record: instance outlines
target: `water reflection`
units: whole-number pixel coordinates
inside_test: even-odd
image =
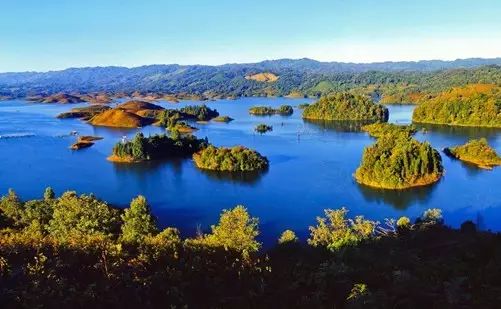
[[[402,190],[396,190],[380,189],[366,186],[357,183],[357,186],[365,200],[370,203],[374,202],[388,204],[394,208],[400,210],[404,210],[416,202],[421,203],[426,203],[430,200],[432,192],[437,188],[437,184],[426,186],[418,187]]]
[[[171,159],[156,160],[130,164],[124,163],[113,163],[113,166],[116,173],[124,175],[127,174],[134,174],[134,176],[146,176],[150,175],[155,172],[159,171],[161,167],[169,166],[175,175],[178,175],[182,173],[182,166],[184,159],[180,158],[173,158]]]
[[[501,128],[493,128],[471,127],[466,127],[452,126],[432,124],[413,124],[420,130],[424,130],[424,132],[444,135],[448,137],[454,136],[466,139],[475,139],[483,137],[490,139],[494,138],[501,132]]]
[[[226,172],[205,170],[201,170],[206,176],[210,179],[219,181],[224,182],[251,185],[256,185],[261,179],[268,171],[268,170],[253,172]]]
[[[324,130],[329,130],[341,132],[361,132],[361,127],[368,124],[373,123],[373,121],[339,121],[319,120],[303,119],[306,125],[310,124],[316,127],[319,127]]]

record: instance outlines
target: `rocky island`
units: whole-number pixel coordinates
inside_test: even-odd
[[[412,121],[416,123],[421,123],[440,124],[454,126],[493,127],[501,128],[501,87],[493,84],[473,84],[462,87],[457,87],[444,91],[433,97],[424,100],[414,109]]]
[[[90,146],[94,145],[94,141],[100,140],[104,138],[96,136],[95,136],[79,136],[77,140],[70,148],[70,149],[75,150],[79,150],[85,148],[92,147]]]
[[[495,166],[501,165],[501,158],[491,146],[490,146],[485,138],[471,140],[463,145],[447,148],[444,149],[444,153],[459,160],[473,164],[480,168],[487,169],[491,169]]]
[[[428,185],[437,182],[443,174],[443,169],[440,154],[426,142],[422,143],[405,134],[389,134],[378,138],[375,144],[364,149],[362,161],[355,173],[355,178],[358,183],[372,187],[387,189],[404,189],[408,188]]]
[[[61,113],[56,117],[60,119],[75,118],[79,118],[84,120],[88,120],[97,115],[111,109],[109,106],[103,105],[91,105],[91,106],[72,108],[69,112],[65,112]]]
[[[316,102],[304,108],[303,115],[303,119],[318,120],[341,121],[360,121],[383,122],[387,122],[389,114],[387,108],[382,105],[374,103],[372,101],[368,96],[356,95],[346,92],[343,92],[323,97]]]
[[[193,154],[193,160],[197,168],[215,171],[230,172],[248,172],[265,170],[269,167],[268,159],[257,152],[251,149],[241,146],[237,146],[229,148],[225,147],[217,147],[210,145],[209,146],[196,153]]]

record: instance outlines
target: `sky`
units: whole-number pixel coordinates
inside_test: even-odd
[[[72,67],[119,65],[129,67],[152,64],[209,64],[240,63],[285,58],[310,58],[323,61],[362,62],[430,60],[435,59],[449,60],[473,57],[501,57],[501,0],[266,0],[27,0],[0,0],[0,72],[57,70]]]

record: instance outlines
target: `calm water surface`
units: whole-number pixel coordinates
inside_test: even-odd
[[[51,185],[58,194],[71,189],[83,193],[94,193],[99,197],[121,207],[126,206],[135,195],[142,194],[147,197],[162,226],[177,226],[186,235],[193,235],[199,226],[204,230],[217,221],[221,211],[243,203],[253,215],[260,218],[261,240],[270,245],[284,229],[292,229],[305,239],[308,226],[315,223],[315,217],[323,214],[323,209],[346,206],[352,215],[361,215],[378,220],[405,215],[415,218],[428,208],[434,207],[441,208],[448,224],[455,226],[468,219],[479,222],[484,229],[501,230],[501,167],[487,172],[441,155],[447,173],[440,182],[429,187],[402,191],[375,190],[357,185],[352,176],[360,161],[364,148],[375,141],[352,126],[303,122],[298,105],[309,100],[249,98],[235,100],[224,100],[206,103],[211,107],[235,119],[232,123],[195,124],[199,129],[196,136],[207,137],[216,146],[230,146],[241,144],[255,149],[270,159],[270,169],[262,175],[245,177],[230,177],[198,170],[190,160],[161,161],[135,165],[122,165],[110,163],[106,159],[115,143],[124,135],[132,137],[139,129],[121,130],[93,127],[77,119],[55,119],[57,114],[83,104],[64,105],[52,104],[31,104],[24,101],[0,101],[0,191],[3,195],[9,188],[13,188],[25,199],[41,197],[45,187]],[[416,139],[427,140],[437,149],[462,143],[471,138],[486,137],[497,151],[501,152],[501,130],[425,126],[427,133],[418,133]],[[256,117],[248,115],[248,108],[255,105],[275,105],[288,104],[295,106],[293,116]],[[69,148],[75,138],[68,133],[74,130],[82,134],[104,136],[92,148],[72,152]],[[413,106],[390,106],[390,121],[401,124],[410,123]],[[273,124],[273,131],[264,135],[254,134],[253,129],[257,123]],[[188,101],[176,104],[163,102],[158,104],[171,108],[200,103]],[[150,126],[140,130],[146,134],[162,132],[161,128]]]

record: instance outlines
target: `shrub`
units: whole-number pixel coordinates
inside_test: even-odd
[[[151,213],[150,207],[147,202],[144,196],[140,195],[131,201],[129,208],[124,210],[124,213],[121,217],[123,222],[121,228],[121,240],[125,242],[140,242],[145,237],[150,236],[157,232],[157,229],[155,220]]]
[[[296,243],[298,240],[295,233],[291,230],[285,230],[281,235],[278,240],[279,245],[280,244],[283,244]]]

